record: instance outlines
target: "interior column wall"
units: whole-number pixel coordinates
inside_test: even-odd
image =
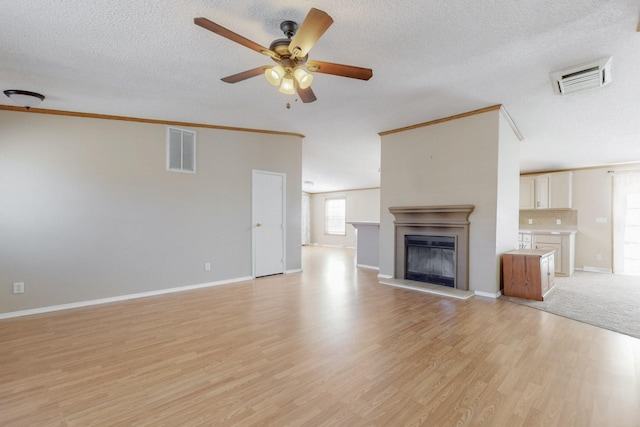
[[[517,248],[519,172],[519,148],[515,136],[508,137],[501,132],[501,126],[508,125],[500,119],[501,113],[498,109],[382,136],[381,143],[382,156],[380,230],[380,276],[392,277],[394,269],[394,231],[393,216],[388,209],[393,206],[418,206],[470,204],[476,206],[469,218],[470,230],[469,290],[497,296],[500,285],[500,256],[503,251]]]

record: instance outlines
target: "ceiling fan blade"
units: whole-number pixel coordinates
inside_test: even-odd
[[[312,8],[307,15],[289,44],[289,50],[294,57],[303,57],[307,55],[309,51],[317,41],[332,24],[333,20],[326,12],[313,8]]]
[[[373,73],[371,69],[353,66],[332,63],[319,61],[308,61],[305,65],[310,72],[314,72],[327,74],[364,80],[368,80],[372,77]]]
[[[302,89],[297,84],[296,87],[298,95],[303,103],[310,103],[316,101],[317,99],[314,93],[311,88],[312,87],[307,87],[306,89]]]
[[[254,42],[205,18],[203,17],[194,18],[194,23],[199,26],[237,43],[249,48],[259,53],[279,59],[279,55],[265,47]]]
[[[266,69],[271,68],[268,66],[262,66],[256,68],[225,77],[221,79],[223,81],[227,83],[236,83],[259,75],[264,74]]]

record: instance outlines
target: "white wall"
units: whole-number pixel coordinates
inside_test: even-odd
[[[346,198],[346,221],[361,221],[378,222],[380,210],[380,189],[377,188],[373,189],[369,189],[322,193],[316,193],[311,195],[311,243],[313,244],[346,247],[354,248],[356,244],[355,239],[355,230],[353,226],[347,224],[345,236],[340,236],[326,235],[324,225],[325,200],[329,198]]]
[[[476,208],[470,216],[470,242],[469,289],[494,295],[500,291],[500,257],[503,252],[517,248],[518,216],[519,210],[519,143],[499,109],[486,112],[383,136],[381,141],[382,157],[380,231],[380,275],[393,277],[394,267],[394,219],[387,209],[393,206],[418,206],[472,204]]]
[[[287,271],[300,269],[301,142],[299,137],[195,128],[197,135],[197,174],[172,173],[165,170],[165,125],[6,111],[0,112],[0,313],[232,279],[251,276],[251,203],[252,169],[286,173],[287,191]],[[11,283],[25,282],[26,293],[19,295],[11,294]],[[204,272],[204,262],[211,262],[212,271]]]

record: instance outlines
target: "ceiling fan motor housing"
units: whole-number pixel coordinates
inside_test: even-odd
[[[284,20],[280,25],[280,28],[288,39],[290,39],[294,36],[297,31],[299,27],[299,26],[296,22],[288,20]]]
[[[286,67],[289,66],[293,68],[298,64],[303,64],[308,60],[308,55],[301,57],[293,56],[289,49],[289,46],[292,40],[288,39],[280,38],[275,40],[270,44],[269,49],[277,54],[281,58],[273,57],[272,58],[274,61]],[[286,64],[288,60],[291,64]]]

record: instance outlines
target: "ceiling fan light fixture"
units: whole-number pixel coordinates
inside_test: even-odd
[[[275,66],[265,70],[265,76],[269,83],[275,86],[280,85],[282,79],[285,74],[285,69],[280,65]]]
[[[296,79],[301,89],[305,89],[309,87],[311,84],[313,80],[313,75],[307,72],[300,68],[297,68],[294,72],[294,76]]]
[[[292,95],[295,94],[295,89],[294,80],[290,77],[284,77],[282,80],[279,91],[284,94]]]
[[[45,96],[38,93],[28,91],[11,89],[12,90],[3,90],[4,94],[8,97],[15,103],[19,105],[28,109],[36,106],[40,104],[45,98]]]

